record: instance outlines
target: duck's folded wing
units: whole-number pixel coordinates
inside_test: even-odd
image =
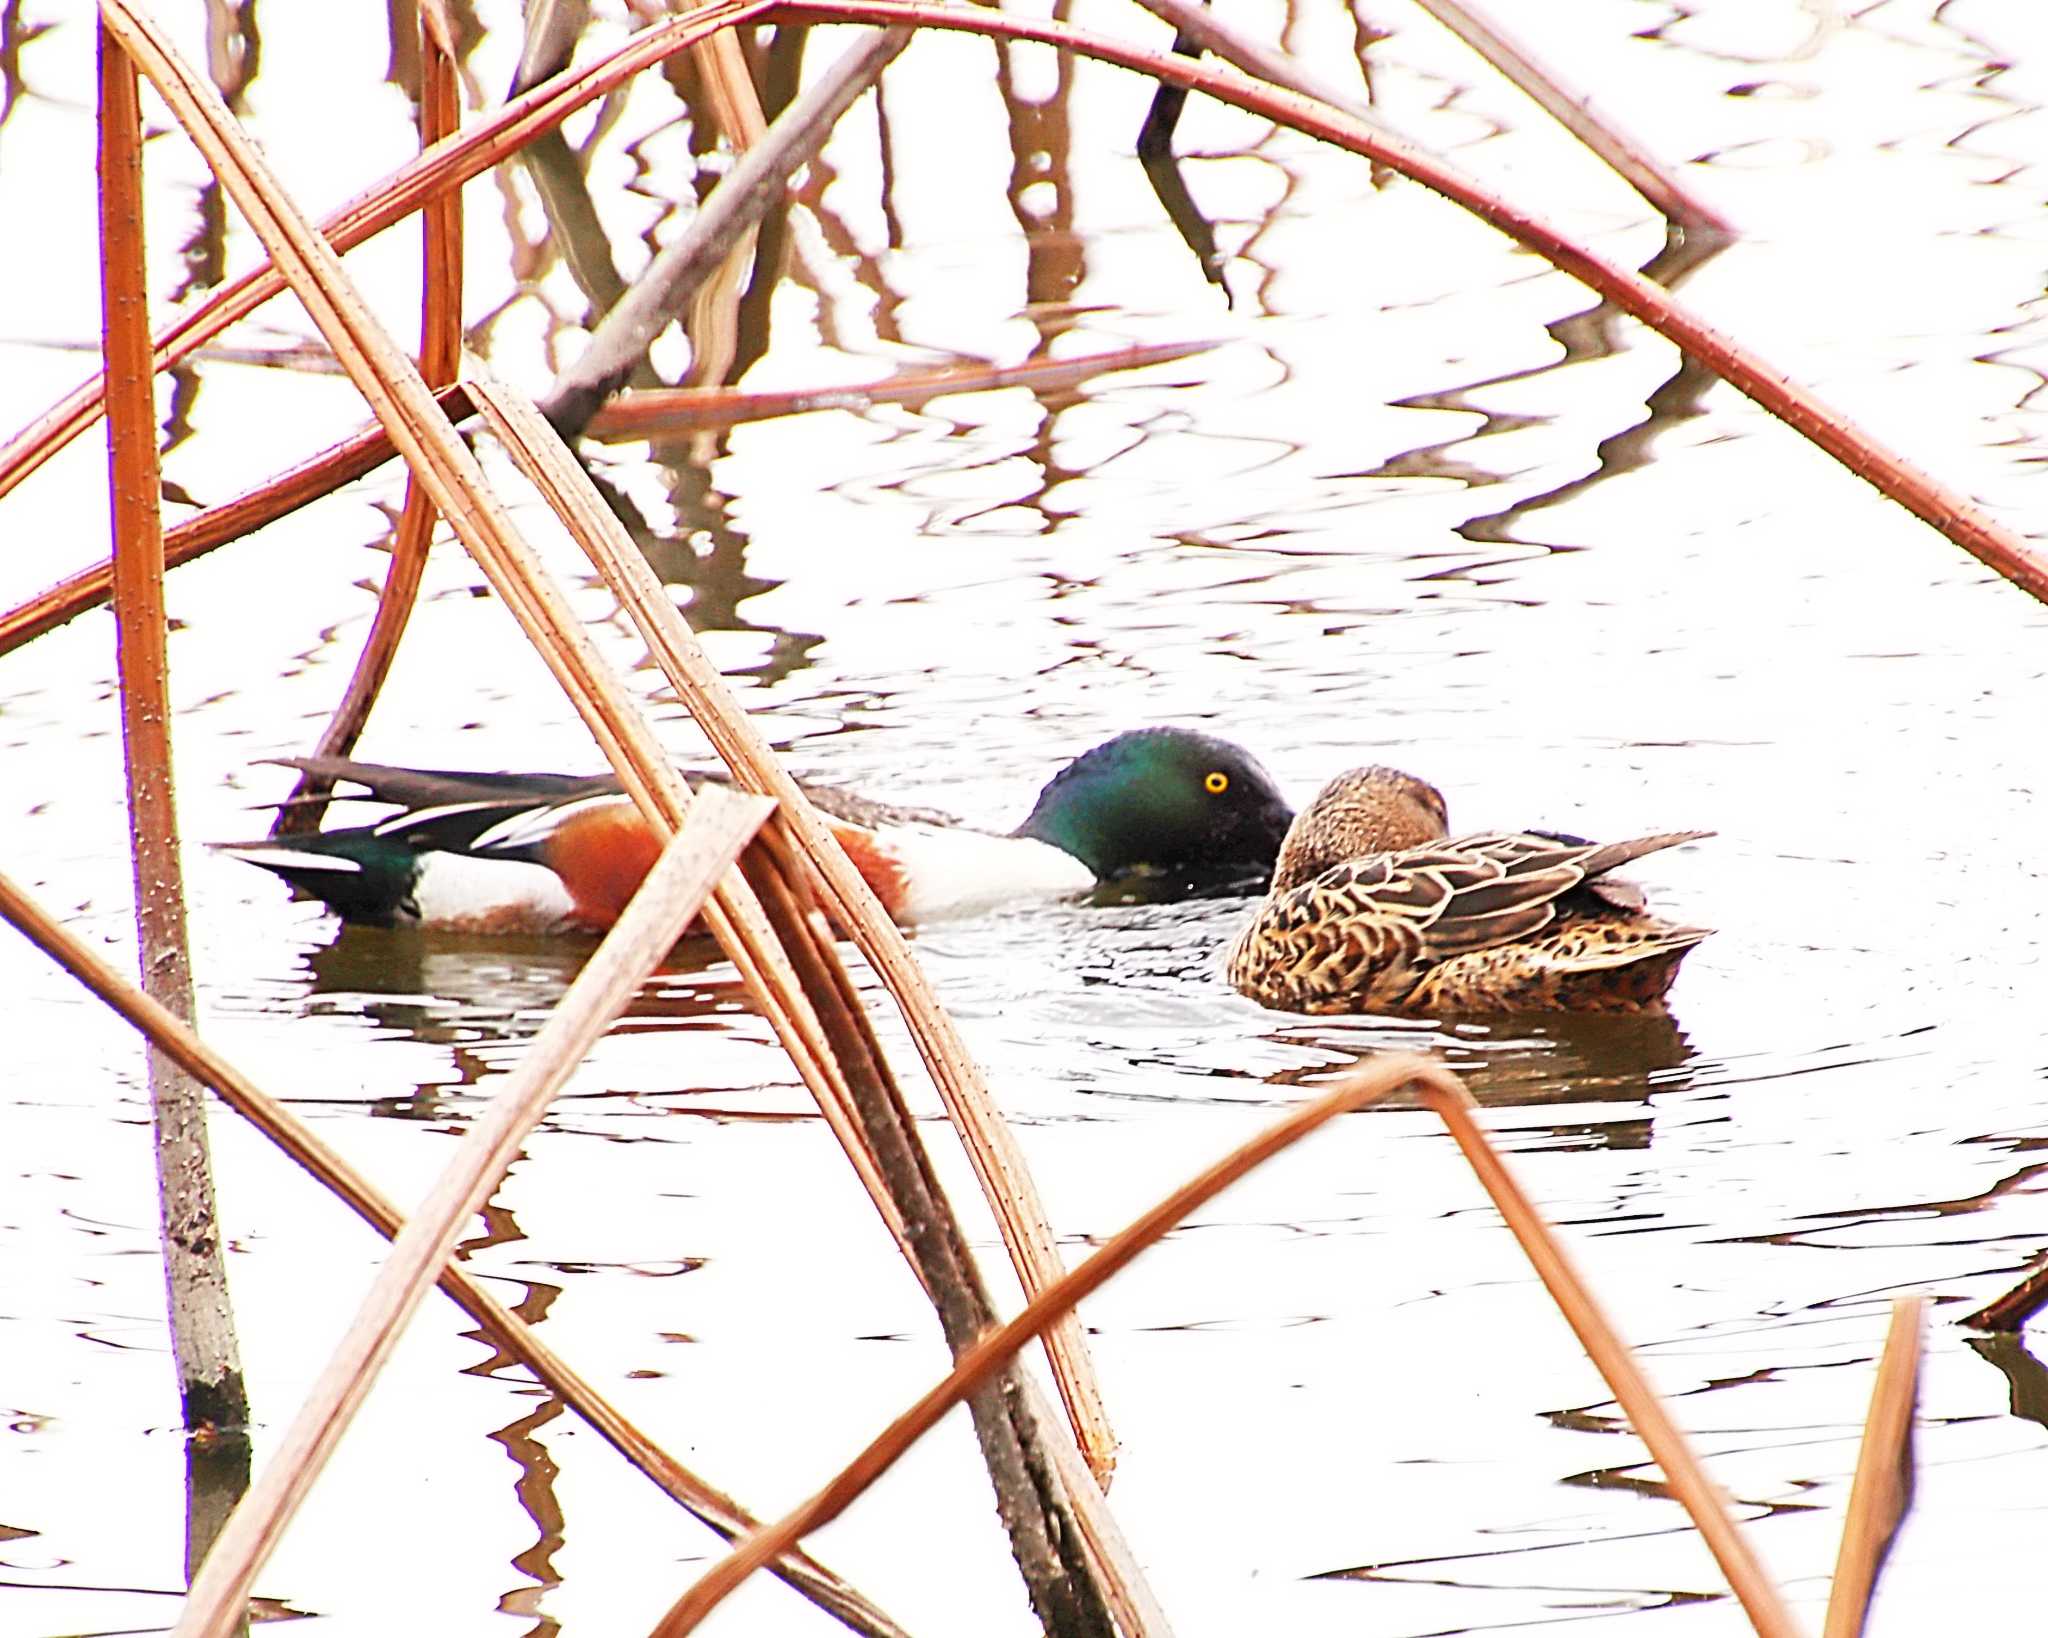
[[[1423,931],[1423,953],[1431,960],[1441,960],[1533,937],[1556,919],[1559,898],[1584,885],[1614,907],[1626,908],[1630,894],[1623,883],[1603,893],[1605,874],[1646,855],[1709,833],[1676,831],[1604,845],[1558,839],[1535,833],[1493,834],[1461,838],[1425,849],[1385,856],[1392,876],[1422,872],[1442,879],[1451,888]]]
[[[473,804],[511,805],[523,801],[535,804],[620,793],[623,787],[612,774],[506,773],[405,768],[335,756],[269,758],[323,779],[360,786],[371,800],[414,809],[436,809]],[[799,781],[809,798],[828,817],[870,827],[887,823],[959,824],[958,818],[938,810],[879,802],[844,788]],[[723,769],[686,768],[682,775],[692,788],[704,783],[730,785],[732,776]]]
[[[430,808],[477,803],[506,804],[522,801],[537,802],[619,791],[618,782],[610,776],[551,773],[500,773],[404,768],[332,756],[270,758],[324,780],[345,782],[363,787],[371,799],[407,808]]]

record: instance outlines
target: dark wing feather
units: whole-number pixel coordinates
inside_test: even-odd
[[[1340,874],[1355,916],[1366,919],[1391,915],[1415,920],[1420,929],[1419,959],[1431,963],[1529,938],[1554,921],[1561,898],[1589,881],[1643,856],[1709,834],[1678,831],[1604,845],[1527,833],[1487,833],[1448,840],[1342,865],[1319,880],[1337,888]]]
[[[514,774],[403,768],[332,756],[275,758],[270,760],[330,781],[344,781],[364,787],[371,799],[409,808],[432,808],[478,802],[494,803],[509,807],[618,791],[620,787],[612,776],[551,773]]]

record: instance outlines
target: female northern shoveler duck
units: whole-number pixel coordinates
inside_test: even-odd
[[[1187,730],[1154,728],[1125,733],[1076,758],[1045,786],[1025,822],[1006,837],[975,830],[933,811],[891,806],[828,787],[805,787],[871,887],[898,923],[913,924],[1030,897],[1084,893],[1101,881],[1139,873],[1179,875],[1190,890],[1263,884],[1293,815],[1269,776],[1251,755],[1227,741]],[[659,847],[632,803],[610,778],[547,774],[484,774],[402,769],[335,758],[308,758],[289,765],[365,787],[371,797],[404,810],[378,824],[222,846],[223,851],[268,869],[352,921],[503,934],[599,931],[611,925],[654,862]]]
[[[1668,833],[1607,845],[1540,833],[1490,833],[1448,838],[1445,801],[1431,785],[1397,770],[1369,766],[1338,775],[1294,821],[1276,863],[1271,891],[1229,954],[1228,977],[1240,991],[1269,1008],[1310,1013],[1382,1013],[1415,1016],[1532,1011],[1660,1013],[1679,962],[1710,930],[1672,925],[1646,914],[1639,889],[1606,874],[1639,857],[1710,833]]]

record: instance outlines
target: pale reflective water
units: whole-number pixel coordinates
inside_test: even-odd
[[[808,186],[757,387],[857,380],[903,364],[1208,337],[1212,352],[1040,401],[1022,390],[791,419],[598,456],[713,649],[799,767],[1008,826],[1061,759],[1128,725],[1199,722],[1252,745],[1299,798],[1348,762],[1396,760],[1443,786],[1458,824],[1537,823],[1600,835],[1692,825],[1719,836],[1643,867],[1661,905],[1722,930],[1686,964],[1672,1026],[1599,1020],[1459,1028],[1262,1014],[1214,971],[1242,904],[1036,908],[927,931],[916,948],[1011,1113],[1073,1255],[1369,1049],[1436,1046],[1457,1066],[1816,1627],[1889,1298],[1932,1293],[1917,1497],[1872,1630],[1912,1634],[1957,1609],[2026,1610],[2048,1488],[2048,1385],[2027,1342],[1972,1340],[1951,1318],[2006,1285],[2043,1241],[2044,1088],[2042,611],[1640,331],[1415,188],[1196,103],[1179,142],[1225,254],[1234,307],[1207,286],[1129,157],[1145,95],[1109,71],[1010,53],[1007,113],[980,43],[927,39],[889,74],[890,214],[878,206],[874,118],[857,113]],[[1559,1626],[1666,1634],[1743,1630],[1713,1572],[1444,1136],[1419,1112],[1352,1117],[1206,1210],[1086,1310],[1125,1450],[1112,1499],[1181,1633],[1414,1634]],[[2026,530],[2041,506],[2043,31],[2019,7],[1910,4],[1855,15],[1787,7],[1498,9],[1750,232],[1684,282],[1686,299]],[[572,1359],[685,1459],[762,1511],[806,1493],[943,1366],[929,1313],[727,967],[655,980],[534,1138],[470,1254]],[[179,778],[207,1033],[403,1201],[417,1198],[575,970],[575,952],[349,933],[198,843],[252,833],[339,693],[373,608],[388,471],[173,579]],[[12,1062],[0,1101],[0,1626],[27,1634],[160,1628],[176,1607],[184,1474],[164,1342],[139,1053],[83,996],[8,935],[0,940]],[[642,1631],[715,1544],[431,1306],[258,1588],[333,1634]],[[131,937],[109,620],[98,614],[0,661],[0,865],[115,954]],[[37,247],[5,262],[0,419],[10,429],[75,381],[94,333],[90,32],[71,16],[22,45],[0,136],[0,216]],[[581,728],[458,549],[442,552],[364,754],[466,766],[593,766]],[[226,1117],[215,1126],[246,1361],[267,1439],[287,1421],[375,1266],[376,1241]],[[964,1423],[950,1425],[815,1547],[917,1632],[1027,1630]],[[1373,71],[1386,113],[1636,263],[1662,242],[1636,202],[1425,24],[1401,16]],[[269,8],[245,107],[286,181],[323,209],[404,159],[413,138],[380,35]],[[331,373],[204,362],[178,390],[169,477],[218,500],[356,425],[354,398]],[[586,308],[523,177],[468,190],[473,340],[499,374],[543,388]],[[1,505],[0,597],[15,602],[99,551],[105,468],[96,434]],[[627,275],[689,181],[675,101],[645,86],[597,148],[592,194]],[[168,299],[201,232],[198,161],[169,137],[150,144],[156,290]],[[395,233],[350,260],[397,330],[410,332],[415,242]],[[805,1605],[763,1582],[721,1619],[731,1632],[826,1631]],[[655,689],[624,621],[551,545],[611,656]],[[495,95],[516,54],[513,7],[492,6],[470,67]],[[1294,47],[1341,72],[1349,20],[1296,18]],[[299,348],[305,320],[281,303],[232,339],[245,349]],[[937,1163],[965,1203],[965,1166],[935,1121]],[[672,703],[655,704],[681,754],[700,745]]]

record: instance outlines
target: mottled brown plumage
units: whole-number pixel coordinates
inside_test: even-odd
[[[1229,954],[1228,976],[1240,991],[1270,1008],[1311,1013],[1374,1012],[1415,1016],[1557,1010],[1659,1013],[1680,960],[1709,930],[1671,925],[1644,912],[1640,891],[1606,874],[1640,857],[1709,833],[1667,833],[1609,845],[1534,833],[1488,833],[1449,838],[1443,799],[1430,785],[1393,769],[1372,767],[1340,774],[1294,822],[1280,854],[1272,890]]]

